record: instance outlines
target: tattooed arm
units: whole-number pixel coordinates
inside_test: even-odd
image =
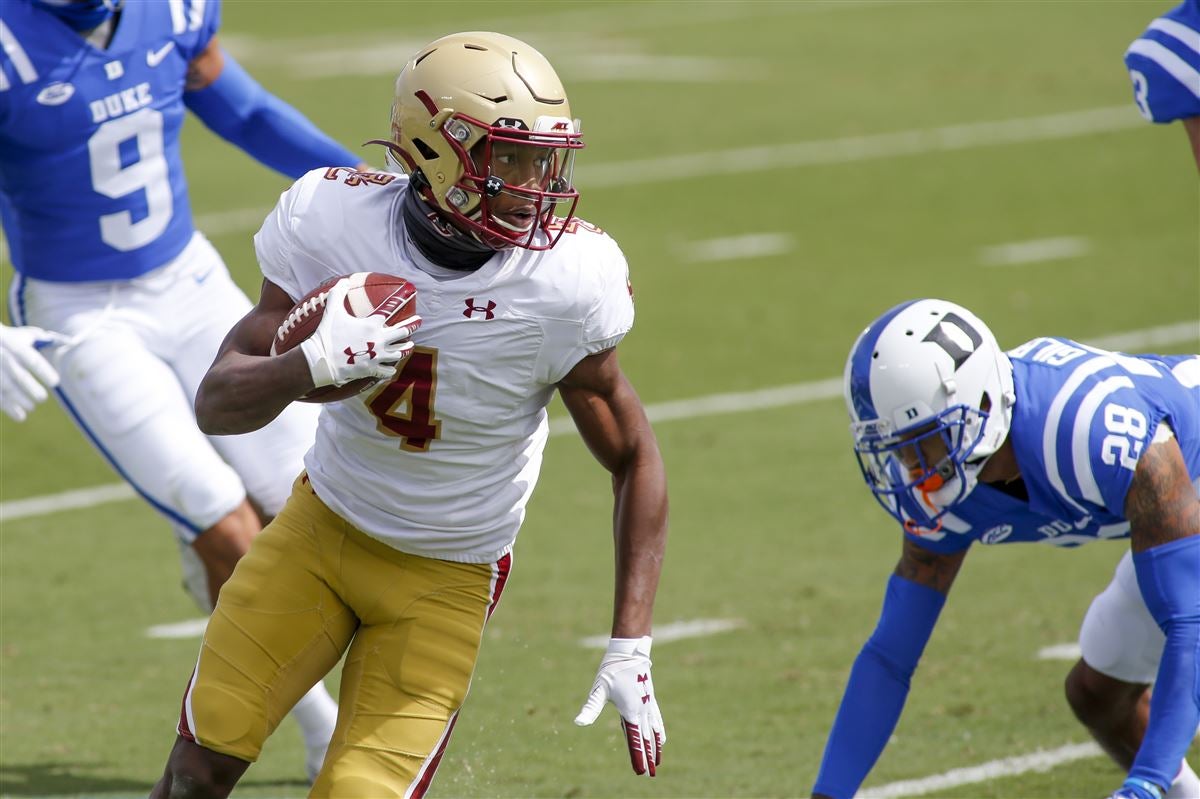
[[[1200,499],[1190,477],[1178,442],[1173,438],[1152,443],[1139,459],[1125,502],[1125,515],[1131,525],[1132,549],[1136,553],[1182,538],[1200,533]]]
[[[1151,702],[1149,722],[1125,787],[1142,787],[1149,782],[1164,791],[1171,784],[1200,722],[1200,503],[1177,440],[1160,434],[1140,457],[1125,502],[1125,513],[1130,522],[1134,563],[1143,600],[1166,637]]]
[[[888,583],[882,611],[876,628],[856,659],[828,740],[813,793],[817,797],[849,798],[853,796],[882,752],[900,717],[914,671],[932,632],[945,599],[966,555],[966,550],[952,554],[938,554],[925,549],[906,536],[900,560]]]
[[[966,556],[967,550],[947,555],[935,553],[928,550],[906,537],[903,542],[903,550],[894,574],[915,583],[932,589],[943,595],[948,594]]]

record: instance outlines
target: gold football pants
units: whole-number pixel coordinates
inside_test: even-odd
[[[326,507],[302,476],[282,512],[259,535],[220,592],[183,705],[178,733],[209,749],[249,761],[256,761],[264,742],[293,705],[347,653],[342,675],[337,726],[323,767],[310,795],[324,797],[422,797],[440,760],[470,682],[485,621],[498,600],[510,567],[510,554],[494,564],[462,564],[405,554],[365,535]]]

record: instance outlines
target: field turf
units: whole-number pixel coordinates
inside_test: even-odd
[[[737,393],[721,414],[695,401],[655,425],[671,480],[671,538],[656,611],[656,624],[726,619],[734,630],[655,644],[655,678],[670,739],[656,780],[631,775],[612,708],[589,730],[572,725],[600,656],[579,640],[608,632],[611,604],[611,498],[606,476],[574,435],[555,436],[516,551],[515,574],[486,635],[474,683],[431,797],[794,797],[808,794],[852,658],[874,625],[885,580],[899,553],[899,532],[868,496],[853,462],[841,399],[756,404],[763,390],[837,378],[855,334],[881,311],[909,297],[943,296],[977,311],[1007,347],[1041,334],[1092,340],[1174,324],[1174,334],[1146,349],[1196,353],[1200,336],[1200,195],[1182,129],[1148,125],[1136,115],[1121,53],[1167,2],[883,2],[517,3],[298,2],[235,0],[224,5],[222,40],[261,82],[350,146],[387,133],[393,74],[422,42],[459,29],[501,30],[533,43],[557,64],[588,142],[578,165],[582,215],[617,238],[630,260],[639,318],[620,351],[623,364],[648,406]],[[135,499],[5,520],[0,529],[0,796],[144,796],[164,763],[199,639],[148,638],[147,627],[193,619],[166,522]],[[1039,546],[983,548],[968,559],[915,679],[905,714],[867,788],[1089,740],[1062,700],[1067,661],[1037,659],[1039,649],[1073,642],[1088,601],[1108,582],[1123,543],[1061,551]],[[190,121],[183,144],[198,226],[209,233],[241,285],[255,297],[259,281],[250,238],[286,182]],[[0,503],[114,483],[117,477],[52,402],[21,426],[0,418]],[[949,797],[1100,797],[1119,786],[1122,774],[1097,756],[930,794]],[[286,721],[234,796],[303,797],[301,738]],[[1005,263],[1003,245],[1026,243],[1027,262]],[[382,165],[382,150],[367,148],[363,157]]]

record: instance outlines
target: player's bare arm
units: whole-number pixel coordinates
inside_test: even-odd
[[[1185,131],[1188,137],[1194,159],[1195,159],[1198,170],[1200,170],[1200,117],[1193,117],[1182,120]]]
[[[1149,445],[1138,462],[1130,488],[1126,496],[1125,513],[1130,522],[1133,552],[1139,552],[1185,537],[1200,534],[1200,500],[1193,486],[1177,440],[1171,439]]]
[[[574,723],[585,726],[594,722],[608,701],[618,710],[635,774],[655,777],[667,735],[653,687],[650,662],[652,610],[662,565],[667,529],[667,501],[665,472],[654,435],[638,396],[618,365],[614,349],[583,358],[559,384],[558,389],[587,446],[613,477],[615,557],[616,568],[613,633],[588,697]]]
[[[650,634],[653,604],[659,579],[666,542],[668,506],[665,471],[655,437],[637,394],[620,368],[615,350],[608,350],[582,359],[558,385],[561,396],[590,451],[613,476],[616,573],[613,638],[636,638]]]
[[[205,88],[213,83],[219,76],[224,66],[224,55],[215,35],[200,53],[189,62],[185,78],[184,91],[197,91]]]
[[[910,581],[933,589],[944,595],[948,593],[960,569],[967,551],[951,554],[938,554],[925,549],[908,538],[904,538],[901,558],[895,569],[895,574]]]
[[[281,288],[264,279],[258,304],[230,330],[198,390],[195,406],[198,425],[206,434],[219,435],[242,433],[261,428],[277,416],[288,404],[313,387],[313,379],[302,351],[298,348],[274,357],[269,354],[275,332],[293,306],[293,301]]]

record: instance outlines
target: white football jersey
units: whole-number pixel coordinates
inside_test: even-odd
[[[516,248],[498,253],[478,270],[448,278],[421,255],[405,232],[400,208],[409,180],[404,175],[334,169],[309,172],[286,191],[254,239],[263,274],[296,300],[330,277],[370,270],[403,276],[417,287],[416,307],[424,322],[412,338],[417,348],[398,369],[395,377],[349,400],[323,405],[314,446],[305,457],[308,476],[319,496],[336,512],[364,532],[404,552],[457,562],[491,563],[511,549],[539,473],[548,430],[546,407],[557,384],[583,357],[615,346],[631,328],[634,314],[625,258],[612,238],[580,220],[574,221],[552,250],[536,252]]]

